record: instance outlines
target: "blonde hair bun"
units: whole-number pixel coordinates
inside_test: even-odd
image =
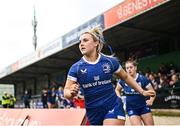
[[[97,27],[93,27],[93,28],[89,30],[89,33],[93,35],[96,39],[103,43],[105,42],[103,35],[102,28],[99,26],[95,26]]]

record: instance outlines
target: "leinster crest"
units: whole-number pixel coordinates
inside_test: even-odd
[[[110,71],[111,69],[109,64],[107,63],[106,63],[102,65],[104,73],[110,73]]]

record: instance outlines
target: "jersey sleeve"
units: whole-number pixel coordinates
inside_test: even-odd
[[[123,82],[120,78],[117,83],[119,86],[123,88],[124,86]]]
[[[151,86],[151,81],[145,77],[144,76],[144,80],[145,84],[144,87],[147,88],[150,86]]]
[[[112,56],[111,60],[113,67],[113,73],[118,73],[122,68],[122,67],[119,62],[117,58],[113,57]]]
[[[74,66],[73,64],[69,70],[67,77],[67,79],[77,82],[77,65],[75,63]]]

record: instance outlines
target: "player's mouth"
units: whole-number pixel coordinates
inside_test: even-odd
[[[85,47],[81,47],[81,49],[83,52],[86,48]]]

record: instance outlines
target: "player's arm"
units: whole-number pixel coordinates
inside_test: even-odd
[[[128,74],[122,69],[120,70],[115,74],[122,79],[130,86],[135,90],[144,96],[154,96],[155,94],[156,93],[152,90],[148,90],[146,91],[141,88],[141,86],[139,86],[135,80]]]
[[[117,83],[115,90],[116,93],[118,97],[122,97],[121,96],[122,87]]]
[[[146,100],[146,102],[148,106],[152,106],[154,101],[156,97],[156,92],[154,90],[151,84],[149,84],[149,87],[148,85],[147,90],[153,90],[155,93],[155,95],[154,96],[150,96],[150,99]]]
[[[76,82],[69,79],[67,79],[66,82],[64,89],[64,97],[70,100],[72,100],[74,96],[76,96],[77,95],[79,90],[79,86]]]

